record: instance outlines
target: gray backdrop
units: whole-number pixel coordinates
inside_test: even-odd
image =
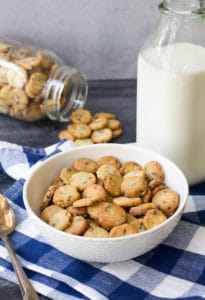
[[[136,65],[139,49],[148,33],[151,32],[159,16],[158,5],[160,0],[50,0],[0,0],[0,35],[29,43],[50,49],[54,51],[61,56],[66,63],[76,67],[86,74],[89,79],[113,79],[136,78]]]

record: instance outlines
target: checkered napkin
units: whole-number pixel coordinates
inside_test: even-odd
[[[16,215],[17,223],[16,231],[10,237],[16,253],[36,291],[52,299],[94,299],[98,300],[109,299],[125,300],[144,299],[149,300],[156,299],[205,299],[205,213],[205,196],[194,195],[190,196],[181,221],[175,230],[163,243],[153,250],[141,256],[131,260],[119,263],[104,264],[83,262],[68,256],[47,244],[39,234],[28,218],[22,200],[22,187],[31,166],[41,160],[56,153],[73,147],[72,143],[63,141],[44,149],[33,149],[4,142],[0,142],[0,171],[16,179],[15,183],[3,194],[10,199]],[[0,242],[0,277],[18,283],[14,272],[7,252],[2,242]]]

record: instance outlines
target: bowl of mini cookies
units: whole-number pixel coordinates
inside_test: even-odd
[[[132,145],[112,144],[98,144],[74,148],[69,151],[60,153],[44,161],[32,170],[24,185],[23,194],[24,203],[28,214],[41,235],[50,245],[67,254],[80,260],[103,263],[124,261],[146,253],[161,243],[174,229],[181,218],[188,196],[188,183],[180,169],[172,162],[159,154]]]

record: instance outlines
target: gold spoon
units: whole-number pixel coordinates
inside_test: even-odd
[[[0,194],[0,237],[3,241],[8,251],[15,271],[18,278],[21,292],[24,300],[39,300],[39,298],[32,286],[23,269],[19,262],[11,244],[8,237],[9,234],[12,233],[15,228],[15,216],[13,210],[10,206],[8,202],[3,195]]]

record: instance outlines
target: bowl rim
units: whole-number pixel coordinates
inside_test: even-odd
[[[166,225],[168,225],[173,219],[182,214],[185,206],[188,200],[189,192],[189,186],[186,178],[184,174],[177,165],[170,160],[166,157],[154,151],[130,144],[122,144],[116,143],[112,144],[105,143],[101,144],[88,145],[69,149],[53,155],[50,157],[34,165],[30,170],[29,174],[26,179],[23,188],[23,200],[27,213],[32,215],[32,218],[41,224],[47,230],[52,230],[55,234],[59,234],[59,236],[68,237],[78,240],[83,241],[96,241],[110,242],[122,240],[127,240],[152,234],[154,232],[159,230]],[[104,147],[108,146],[113,148],[118,147],[125,147],[131,149],[136,148],[135,150],[139,151],[144,152],[151,155],[157,155],[160,159],[164,160],[173,166],[177,171],[183,179],[185,188],[184,193],[185,197],[183,205],[178,207],[174,214],[165,221],[158,225],[150,229],[134,234],[125,236],[113,237],[100,238],[94,237],[86,237],[72,234],[62,231],[51,226],[34,213],[30,206],[29,201],[27,198],[27,192],[29,184],[34,174],[46,164],[54,160],[59,157],[66,155],[72,155],[72,152],[80,151],[82,149],[90,149]]]

